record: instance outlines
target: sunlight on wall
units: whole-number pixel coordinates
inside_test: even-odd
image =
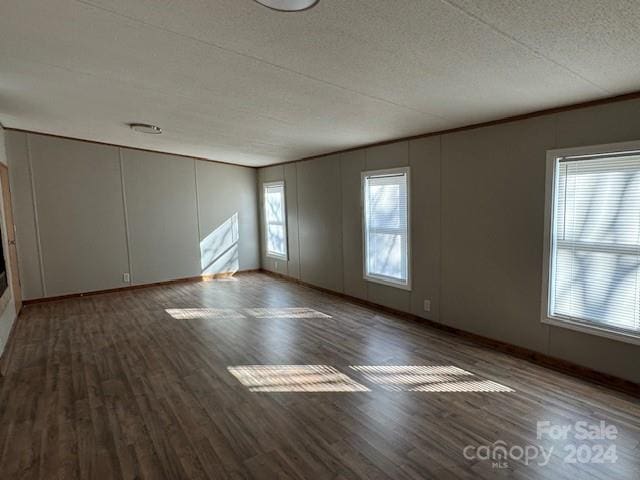
[[[323,318],[332,318],[331,316],[310,308],[298,307],[291,308],[271,308],[233,309],[201,308],[184,308],[164,309],[173,318],[180,320],[185,319],[195,319],[199,318],[206,319],[224,319],[253,317],[262,319],[265,318],[296,318],[300,319]]]
[[[474,374],[454,366],[384,366],[350,366],[351,369],[363,375],[364,378],[373,383],[379,385],[385,390],[394,391],[423,392],[514,392],[511,388],[489,380],[476,379]]]
[[[227,272],[235,272],[239,270],[238,239],[239,241],[238,213],[236,212],[217,228],[206,236],[200,243],[201,265],[201,274],[213,274]]]
[[[332,367],[324,365],[248,365],[244,366],[230,366],[227,370],[252,392],[365,392],[370,390]]]

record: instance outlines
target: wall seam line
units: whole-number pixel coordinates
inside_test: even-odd
[[[289,221],[288,223],[289,208],[287,200],[287,194],[288,190],[285,172],[285,165],[281,165],[281,173],[279,177],[284,185],[284,197],[285,213],[284,217],[285,227],[286,249],[286,260],[283,260],[284,267],[288,276],[291,258],[289,236]],[[275,260],[275,265],[277,265],[278,260]]]
[[[258,237],[258,259],[260,268],[266,268],[265,259],[266,255],[263,254],[264,243],[263,236],[264,232],[263,225],[264,217],[263,219],[262,202],[262,189],[260,169],[256,169],[256,176],[255,185],[257,196],[256,194],[258,229],[257,233]]]
[[[364,198],[362,177],[360,183],[360,192],[361,222],[362,220],[361,229],[361,240],[362,250],[361,254],[362,268],[361,274],[364,280],[364,273],[367,267],[367,253],[365,237],[366,236],[365,227],[365,221]],[[369,148],[364,149],[364,167],[365,171],[369,171]],[[371,301],[370,289],[371,283],[365,280],[365,286],[366,290],[365,295],[367,301]]]
[[[345,265],[344,242],[344,198],[342,186],[343,179],[342,174],[342,167],[343,155],[339,154],[337,159],[338,163],[339,177],[338,175],[339,180],[340,204],[340,215],[341,219],[340,224],[340,244],[341,254],[342,288],[341,290],[344,294],[346,290],[345,273]]]
[[[122,196],[123,213],[124,217],[125,237],[127,253],[127,258],[129,274],[129,285],[133,284],[133,277],[131,253],[130,231],[128,215],[126,192],[124,173],[124,161],[121,147],[118,147],[120,173]]]
[[[32,202],[32,207],[34,218],[34,225],[36,237],[36,242],[42,290],[43,296],[47,297],[48,293],[45,279],[44,264],[40,231],[39,220],[37,205],[37,199],[35,185],[35,180],[32,159],[31,145],[29,137],[29,134],[25,134],[25,141],[26,145],[28,170],[30,182]]]
[[[298,178],[298,164],[297,162],[292,165],[296,168],[295,169],[296,207],[296,222],[297,238],[298,240],[297,245],[298,267],[298,273],[297,273],[299,280],[301,277],[301,262],[300,239],[300,228],[299,215],[300,217],[298,194],[299,187]]]
[[[559,129],[560,117],[558,113],[554,113],[553,115],[554,133],[553,138],[554,144],[554,148],[559,148]],[[552,337],[552,325],[545,325],[547,329],[547,333],[545,353],[549,355],[551,351]],[[547,194],[546,189],[547,185],[545,180],[545,186],[543,190],[545,198]],[[541,311],[537,317],[540,318],[541,316]],[[541,304],[539,308],[542,308]],[[546,168],[546,161],[545,166]]]
[[[443,211],[444,207],[443,168],[443,136],[439,135],[439,151],[438,155],[439,171],[439,244],[438,248],[439,252],[438,265],[438,296],[437,317],[437,321],[446,325],[444,318],[443,297],[443,263],[444,265],[443,256],[444,258],[443,249]]]
[[[197,233],[197,241],[196,245],[200,254],[200,265],[199,269],[201,274],[203,274],[202,267],[202,254],[200,245],[201,239],[200,213],[199,210],[199,194],[197,176],[197,160],[193,159],[194,182],[195,190],[196,215]],[[239,244],[238,249],[239,251]],[[239,259],[238,262],[239,265]]]
[[[299,274],[298,278],[302,281],[302,260],[300,238],[300,211],[299,204],[300,204],[299,200],[300,190],[299,186],[298,165],[299,162],[296,162],[296,211],[297,209],[296,216],[297,224],[298,246],[298,266]]]

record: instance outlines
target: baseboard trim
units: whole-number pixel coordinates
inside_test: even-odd
[[[225,272],[209,275],[204,275],[175,279],[159,282],[145,284],[133,285],[122,287],[93,291],[69,294],[59,296],[45,297],[34,299],[24,300],[22,305],[26,306],[35,304],[52,302],[82,297],[122,292],[181,283],[208,281],[220,279],[229,278],[235,275],[240,275],[248,273],[255,273],[261,271],[261,269],[250,269],[233,272]]]
[[[405,312],[401,311],[372,302],[311,284],[290,276],[267,270],[261,268],[261,272],[280,279],[314,289],[382,312],[391,314],[464,338],[477,345],[488,348],[528,361],[537,365],[606,387],[627,394],[640,398],[640,384],[612,375],[601,372],[564,360],[505,342],[469,332],[449,326]]]

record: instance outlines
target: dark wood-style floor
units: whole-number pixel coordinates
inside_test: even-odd
[[[382,479],[463,478],[640,479],[640,406],[638,400],[471,344],[459,338],[298,285],[257,273],[211,282],[181,284],[39,304],[24,308],[13,338],[6,377],[0,380],[0,479],[34,478],[139,479],[235,478]],[[566,445],[579,442],[535,438],[538,420],[557,425],[605,421],[619,430],[615,441],[593,441],[588,444],[616,444],[616,463],[564,463]],[[486,460],[465,458],[463,451],[498,441],[513,446],[539,445],[555,449],[547,466],[509,459],[499,467]]]

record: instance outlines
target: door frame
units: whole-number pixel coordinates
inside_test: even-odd
[[[8,167],[4,164],[0,162],[0,187],[2,191],[2,210],[4,214],[5,225],[4,234],[7,238],[5,253],[5,262],[7,270],[11,272],[10,279],[10,284],[12,291],[16,313],[18,315],[22,307],[22,299],[16,242],[15,227],[12,204],[10,184]]]

